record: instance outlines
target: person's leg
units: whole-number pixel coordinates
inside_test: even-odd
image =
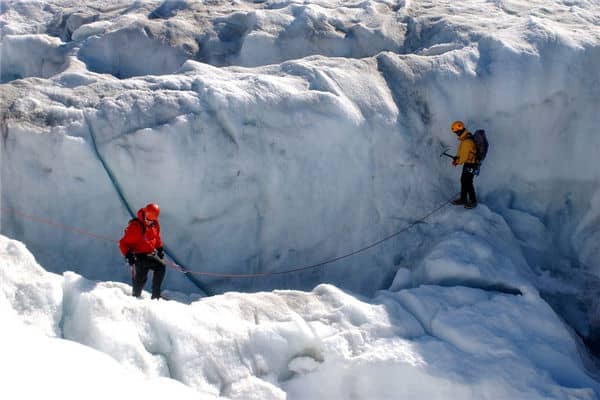
[[[472,204],[476,204],[477,202],[476,192],[475,191],[473,181],[473,177],[472,175],[470,182],[470,184],[468,188],[468,192],[469,202]]]
[[[146,261],[144,256],[138,255],[135,265],[135,273],[133,281],[133,290],[132,295],[136,297],[141,297],[141,292],[147,280],[148,269],[146,265]]]
[[[455,202],[455,204],[463,204],[467,203],[468,199],[469,185],[469,179],[471,179],[471,185],[472,183],[472,174],[467,173],[467,168],[463,165],[463,170],[461,174],[461,189],[459,201]]]
[[[153,270],[152,289],[152,299],[156,299],[160,298],[162,281],[163,281],[165,275],[166,269],[164,262],[156,256],[149,256],[148,259],[151,262],[149,267]]]
[[[473,171],[471,166],[465,166],[465,167],[461,176],[461,185],[464,191],[465,206],[471,207],[476,205],[477,201],[474,187],[473,182],[474,176]]]

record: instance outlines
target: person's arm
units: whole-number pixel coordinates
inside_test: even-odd
[[[453,158],[453,162],[452,163],[454,166],[464,164],[466,158],[464,154],[464,141],[461,141],[458,147],[456,156]]]
[[[143,235],[142,229],[139,223],[131,222],[126,228],[123,236],[119,242],[119,247],[122,254],[126,256],[128,252],[132,251],[136,244],[144,240]]]
[[[159,248],[163,248],[163,242],[161,236],[160,224],[157,220],[156,222],[157,226],[157,238],[156,247]]]
[[[157,227],[157,239],[156,243],[157,255],[161,260],[164,258],[164,253],[163,244],[160,231],[160,225],[158,221],[156,221]]]

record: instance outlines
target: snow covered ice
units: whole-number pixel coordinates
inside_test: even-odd
[[[0,237],[3,312],[8,322],[3,330],[4,376],[44,375],[44,392],[52,398],[66,394],[77,393],[70,382],[81,376],[100,391],[91,390],[93,396],[112,392],[121,397],[121,389],[132,393],[148,389],[140,371],[152,385],[166,394],[180,393],[185,399],[193,395],[165,377],[180,381],[207,398],[263,399],[346,398],[558,398],[594,399],[599,384],[584,372],[573,338],[555,313],[535,292],[518,296],[464,287],[422,286],[397,292],[382,291],[370,299],[353,296],[331,285],[318,285],[312,292],[278,291],[247,294],[233,292],[189,302],[139,300],[131,297],[126,284],[90,281],[70,271],[60,276],[43,270],[21,243]],[[18,380],[1,389],[6,393],[12,388],[22,395],[37,391]],[[25,352],[33,356],[34,371],[22,359]],[[75,369],[73,364],[90,367],[83,371]],[[35,293],[24,299],[22,293]],[[46,368],[54,372],[45,377]],[[116,384],[119,389],[107,389]]]
[[[600,5],[594,1],[248,1],[55,1],[5,1],[0,4],[0,193],[0,303],[3,325],[2,355],[3,398],[51,393],[50,397],[79,397],[75,380],[99,397],[142,392],[152,399],[167,396],[243,399],[536,398],[598,398],[597,368],[578,336],[592,348],[599,341],[600,173],[597,160],[600,95]],[[411,225],[410,229],[365,252],[304,272],[243,279],[198,275],[195,282],[171,268],[163,285],[173,302],[131,299],[128,271],[115,244],[132,212],[150,201],[160,204],[162,233],[170,257],[192,271],[231,274],[279,272],[347,254]],[[459,118],[471,129],[486,128],[492,148],[475,183],[481,205],[472,211],[445,206],[422,222],[418,220],[457,194],[460,173],[438,154],[457,145],[448,127]],[[49,370],[40,386],[27,385],[32,375],[41,377]],[[88,374],[76,364],[91,366]]]

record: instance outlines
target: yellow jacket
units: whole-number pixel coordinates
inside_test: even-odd
[[[458,137],[459,142],[460,141],[456,156],[457,158],[455,163],[459,165],[467,163],[477,163],[476,156],[476,150],[475,143],[469,131],[465,130],[462,135]]]

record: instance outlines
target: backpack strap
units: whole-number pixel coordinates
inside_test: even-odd
[[[129,225],[130,224],[134,222],[135,222],[139,223],[142,229],[142,234],[145,234],[146,228],[146,226],[139,218],[135,217],[137,218],[133,218],[129,221]]]

